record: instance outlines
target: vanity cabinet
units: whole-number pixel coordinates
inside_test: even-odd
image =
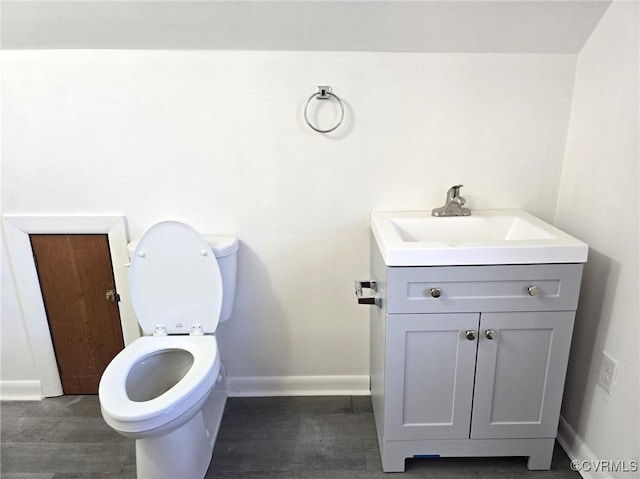
[[[401,267],[386,266],[374,240],[372,244],[372,280],[376,282],[378,306],[371,308],[371,391],[383,469],[386,473],[404,471],[405,458],[451,456],[527,456],[529,469],[549,469],[556,435],[583,265],[579,264]]]

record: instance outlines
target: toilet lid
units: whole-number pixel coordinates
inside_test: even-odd
[[[222,299],[222,278],[216,258],[205,239],[192,227],[176,221],[167,221],[156,224],[147,230],[137,245],[131,260],[129,280],[132,305],[144,335],[154,334],[158,325],[164,326],[168,334],[190,333],[193,325],[200,325],[205,333],[214,333],[219,322]]]

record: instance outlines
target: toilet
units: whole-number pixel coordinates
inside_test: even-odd
[[[124,348],[105,369],[99,385],[99,400],[104,421],[121,435],[136,439],[136,466],[138,479],[200,479],[204,477],[209,465],[227,397],[226,375],[222,366],[215,334],[218,323],[230,318],[235,294],[238,242],[235,237],[223,236],[203,237],[192,227],[176,221],[166,221],[151,226],[138,242],[132,243],[129,283],[131,301],[143,335]]]

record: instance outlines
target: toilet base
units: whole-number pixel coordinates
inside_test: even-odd
[[[226,380],[218,380],[218,382],[198,413],[189,421],[177,429],[165,435],[136,440],[136,463],[137,479],[203,479],[208,469],[212,456],[213,450],[218,433],[227,397]]]

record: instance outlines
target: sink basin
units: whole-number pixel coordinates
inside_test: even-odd
[[[386,264],[392,266],[469,265],[500,264],[581,263],[586,261],[588,250],[587,245],[547,223],[522,210],[510,209],[506,210],[472,210],[472,215],[464,217],[434,217],[427,211],[397,212],[373,212],[371,218],[371,228]]]

